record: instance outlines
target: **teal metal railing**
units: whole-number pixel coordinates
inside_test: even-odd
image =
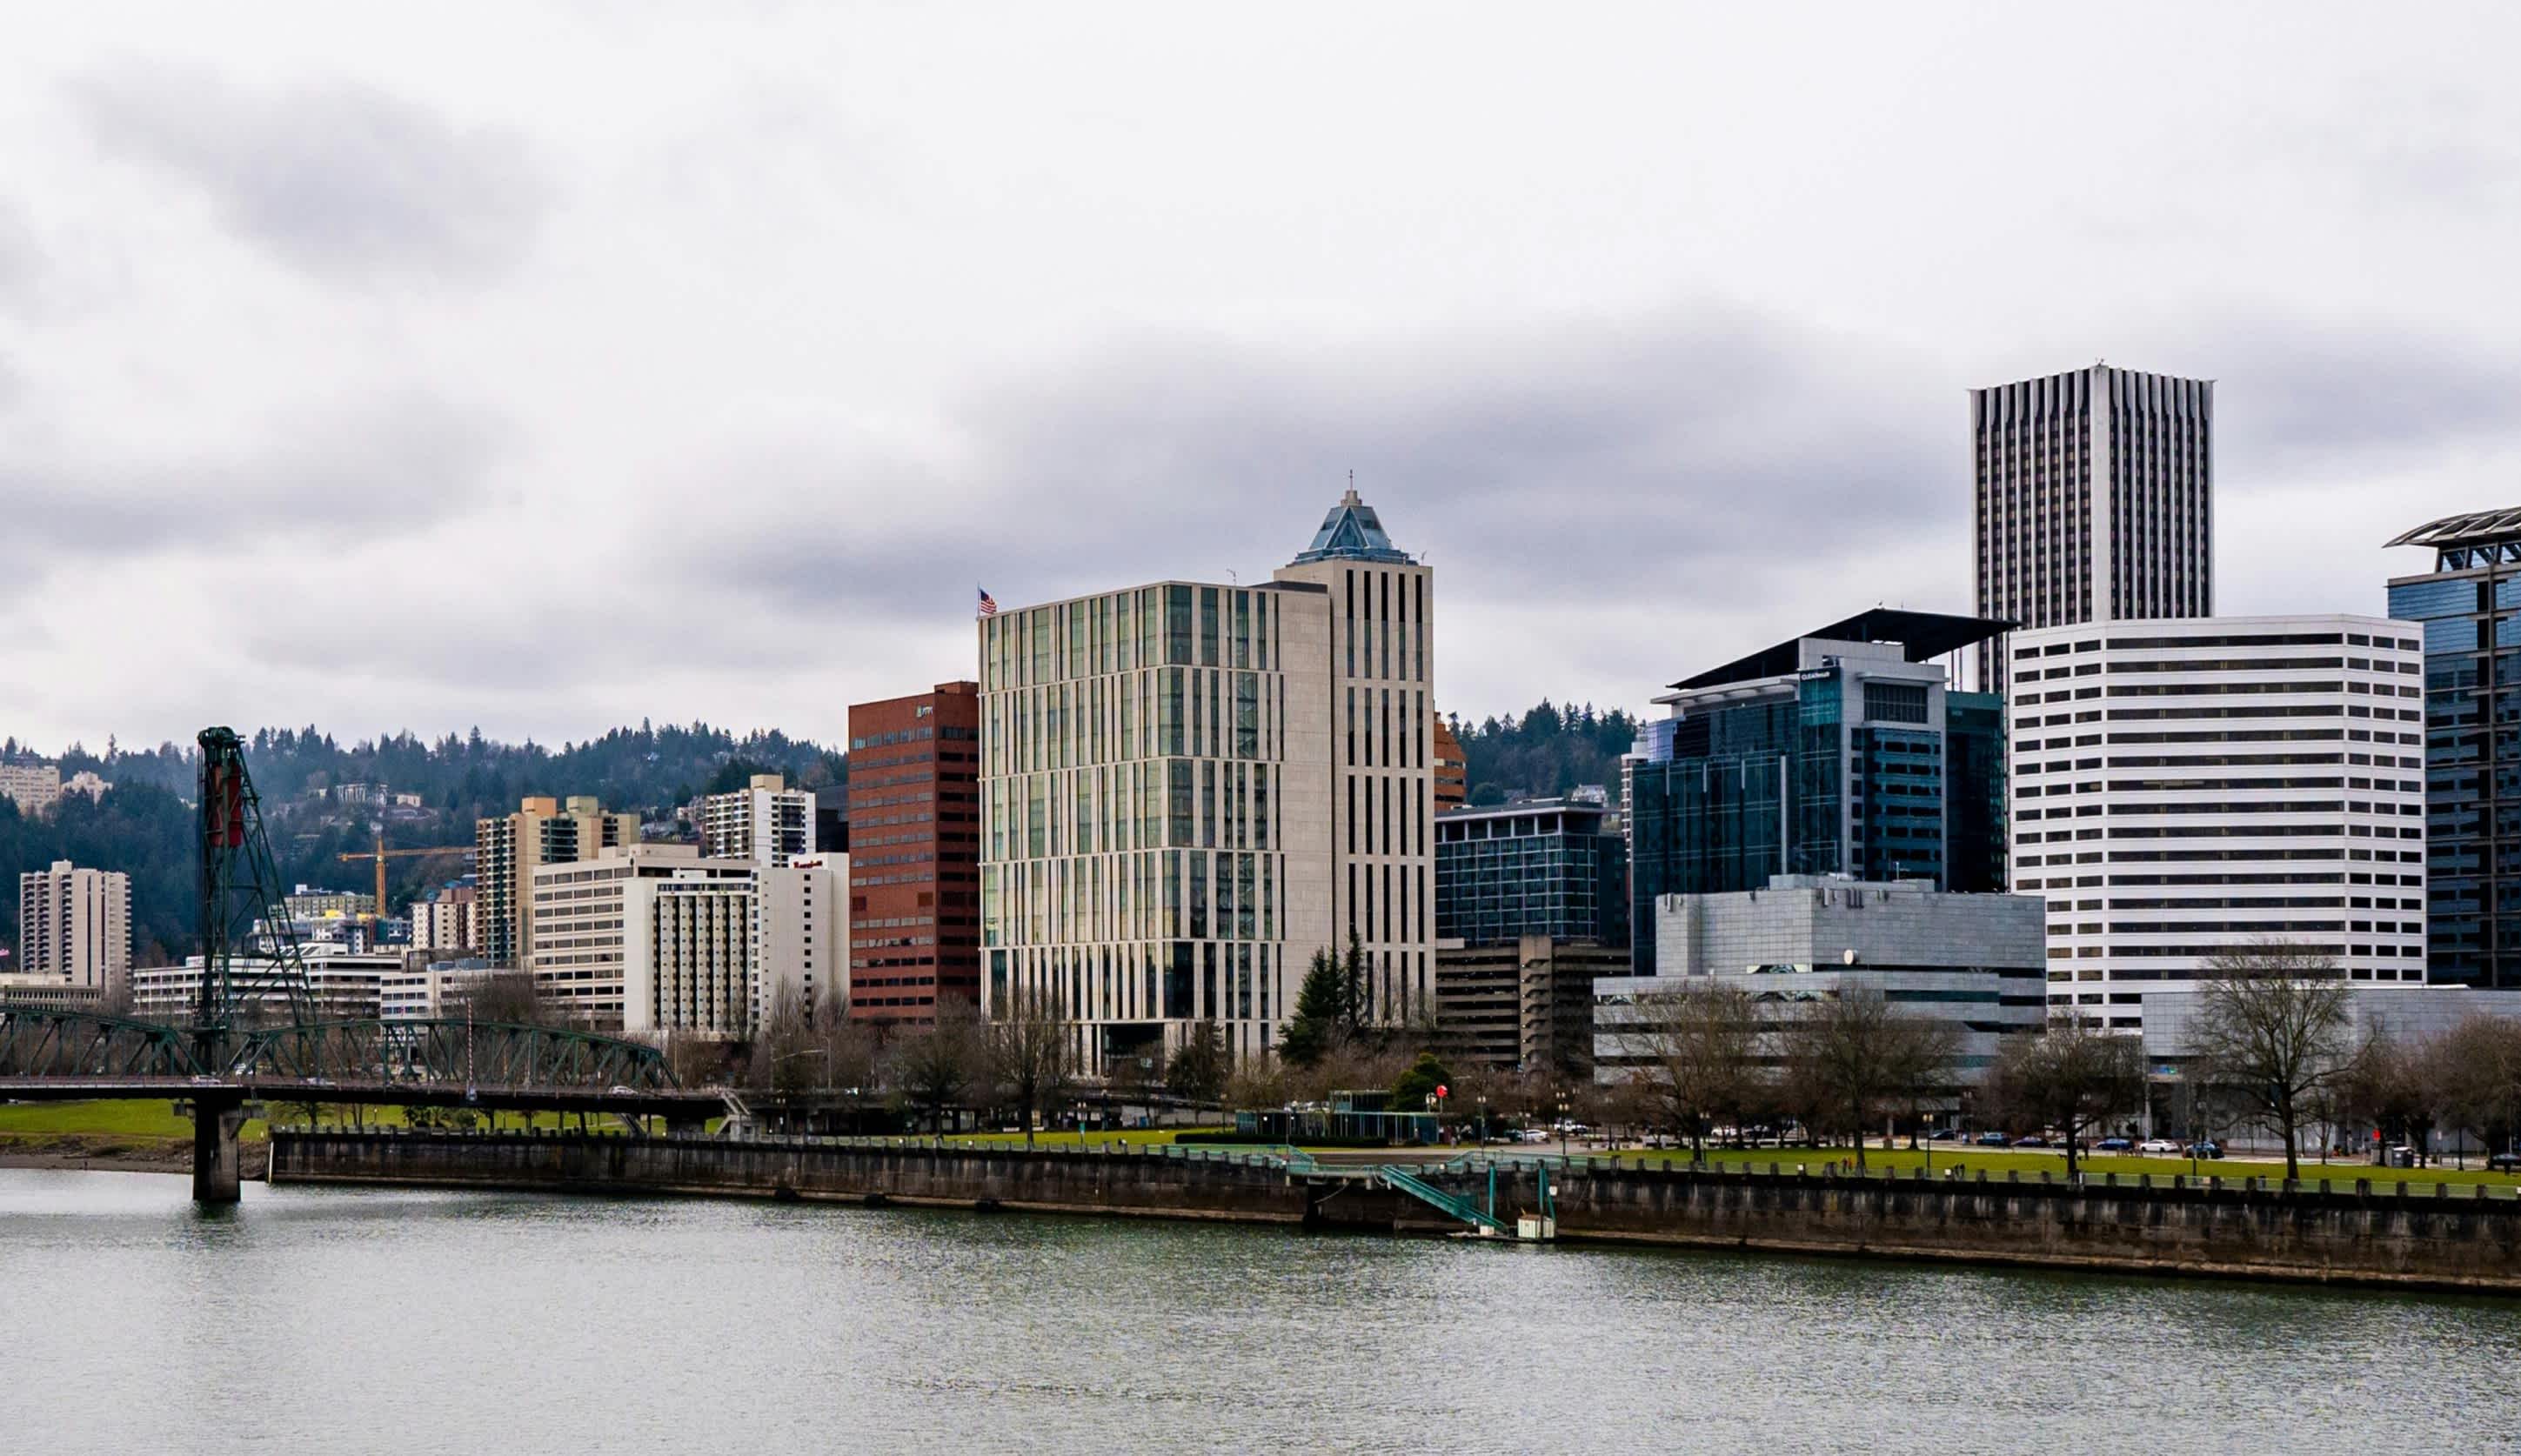
[[[1509,1226],[1490,1208],[1485,1208],[1467,1199],[1450,1194],[1395,1165],[1385,1165],[1378,1169],[1378,1176],[1386,1185],[1414,1198],[1465,1223],[1493,1232],[1505,1232]],[[1491,1201],[1493,1197],[1493,1173],[1491,1179]]]

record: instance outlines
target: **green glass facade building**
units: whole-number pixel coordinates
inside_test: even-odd
[[[1953,892],[1996,891],[2004,887],[2002,703],[1994,695],[1952,692],[1938,659],[2001,633],[2002,622],[1877,609],[1686,680],[1658,701],[1671,714],[1649,724],[1623,768],[1630,871],[1630,939],[1638,976],[1654,974],[1653,906],[1663,895],[1732,892],[1762,887],[1773,875],[1840,875],[1865,881],[1920,880]]]
[[[2421,625],[2424,650],[2427,981],[2492,988],[2521,987],[2521,509],[2469,514],[2429,523],[2387,543],[2433,550],[2434,570],[2392,579],[2388,586],[2388,616]]]

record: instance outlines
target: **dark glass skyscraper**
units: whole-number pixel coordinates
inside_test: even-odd
[[[1758,889],[1776,874],[1845,875],[1867,881],[1924,880],[1947,891],[1996,891],[2004,885],[2002,705],[1992,695],[1949,691],[1946,669],[1932,660],[1999,634],[2003,622],[1877,609],[1686,680],[1660,700],[1672,716],[1649,724],[1624,767],[1630,862],[1630,936],[1636,975],[1654,975],[1653,906],[1660,895]]]
[[[2407,531],[2387,544],[2429,547],[2435,554],[2434,570],[2389,581],[2389,615],[2423,628],[2427,857],[2427,980],[2489,987],[2521,987],[2521,509],[2450,517]]]
[[[1597,793],[1591,801],[1571,796],[1449,810],[1436,816],[1436,933],[1440,939],[1459,939],[1471,946],[1508,944],[1528,935],[1616,945],[1627,944],[1626,845],[1616,829],[1606,829],[1609,811]]]

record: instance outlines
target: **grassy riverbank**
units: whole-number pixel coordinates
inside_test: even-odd
[[[0,1105],[0,1160],[41,1160],[41,1165],[53,1165],[64,1158],[151,1161],[171,1160],[190,1167],[193,1120],[175,1114],[172,1100],[105,1100]],[[408,1125],[401,1107],[327,1107],[320,1110],[322,1122],[398,1128]],[[247,1120],[240,1136],[244,1143],[261,1143],[268,1139],[269,1121],[259,1117]],[[531,1125],[548,1131],[576,1125],[557,1113],[534,1114]],[[304,1121],[304,1109],[293,1105],[275,1106],[285,1124]],[[522,1115],[501,1114],[498,1120],[504,1130],[524,1126]]]
[[[1956,1167],[1971,1175],[1983,1169],[1995,1178],[2013,1172],[2034,1179],[2043,1170],[2061,1178],[2065,1170],[2064,1155],[2054,1152],[1939,1148],[1931,1152],[1870,1148],[1864,1154],[1868,1172],[1890,1168],[1907,1174],[1930,1162],[1936,1172]],[[2158,1179],[2187,1175],[2220,1177],[2229,1182],[2247,1178],[2280,1179],[2285,1171],[2281,1160],[2215,1159],[2192,1163],[2184,1159],[2097,1153],[2081,1159],[2081,1168],[2087,1176],[2150,1174]],[[2472,1167],[2463,1171],[2449,1164],[2422,1168],[2385,1168],[2366,1163],[2303,1160],[2300,1176],[2306,1184],[2325,1179],[2346,1186],[2362,1177],[2385,1189],[2402,1180],[2413,1185],[2481,1183],[2506,1190],[2521,1188],[2521,1177]],[[1833,1162],[1852,1165],[1855,1152],[1849,1148],[1734,1150],[1710,1148],[1705,1157],[1713,1166],[1765,1169],[1772,1163],[1788,1171],[1799,1165],[1814,1169]],[[1688,1151],[1617,1151],[1622,1160],[1686,1164],[1692,1156]]]

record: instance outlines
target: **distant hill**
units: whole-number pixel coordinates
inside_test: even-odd
[[[1498,803],[1519,796],[1553,796],[1580,785],[1605,785],[1616,802],[1620,794],[1620,758],[1631,749],[1639,721],[1624,709],[1598,711],[1590,705],[1564,709],[1545,700],[1522,716],[1491,717],[1475,726],[1455,720],[1455,731],[1465,750],[1468,794],[1473,804]]]
[[[347,888],[372,884],[372,868],[339,861],[341,852],[372,847],[380,821],[390,847],[471,843],[479,817],[512,811],[525,796],[593,795],[609,808],[660,819],[697,794],[738,787],[754,772],[778,772],[806,789],[847,782],[846,754],[773,731],[738,736],[704,723],[657,728],[646,722],[554,750],[532,743],[505,744],[474,732],[427,743],[409,734],[344,746],[316,728],[256,730],[247,742],[248,766],[261,799],[284,887],[300,882]],[[101,754],[75,745],[59,754],[64,778],[89,769],[116,786],[97,801],[69,794],[50,815],[29,820],[0,798],[0,943],[17,950],[17,875],[61,860],[132,874],[134,953],[148,963],[190,952],[196,918],[191,808],[198,773],[197,751],[189,744],[130,751],[111,742]],[[390,861],[389,901],[393,906],[461,871],[460,861]],[[417,807],[351,799],[381,785],[387,794],[419,796]],[[9,740],[0,751],[39,751]]]

